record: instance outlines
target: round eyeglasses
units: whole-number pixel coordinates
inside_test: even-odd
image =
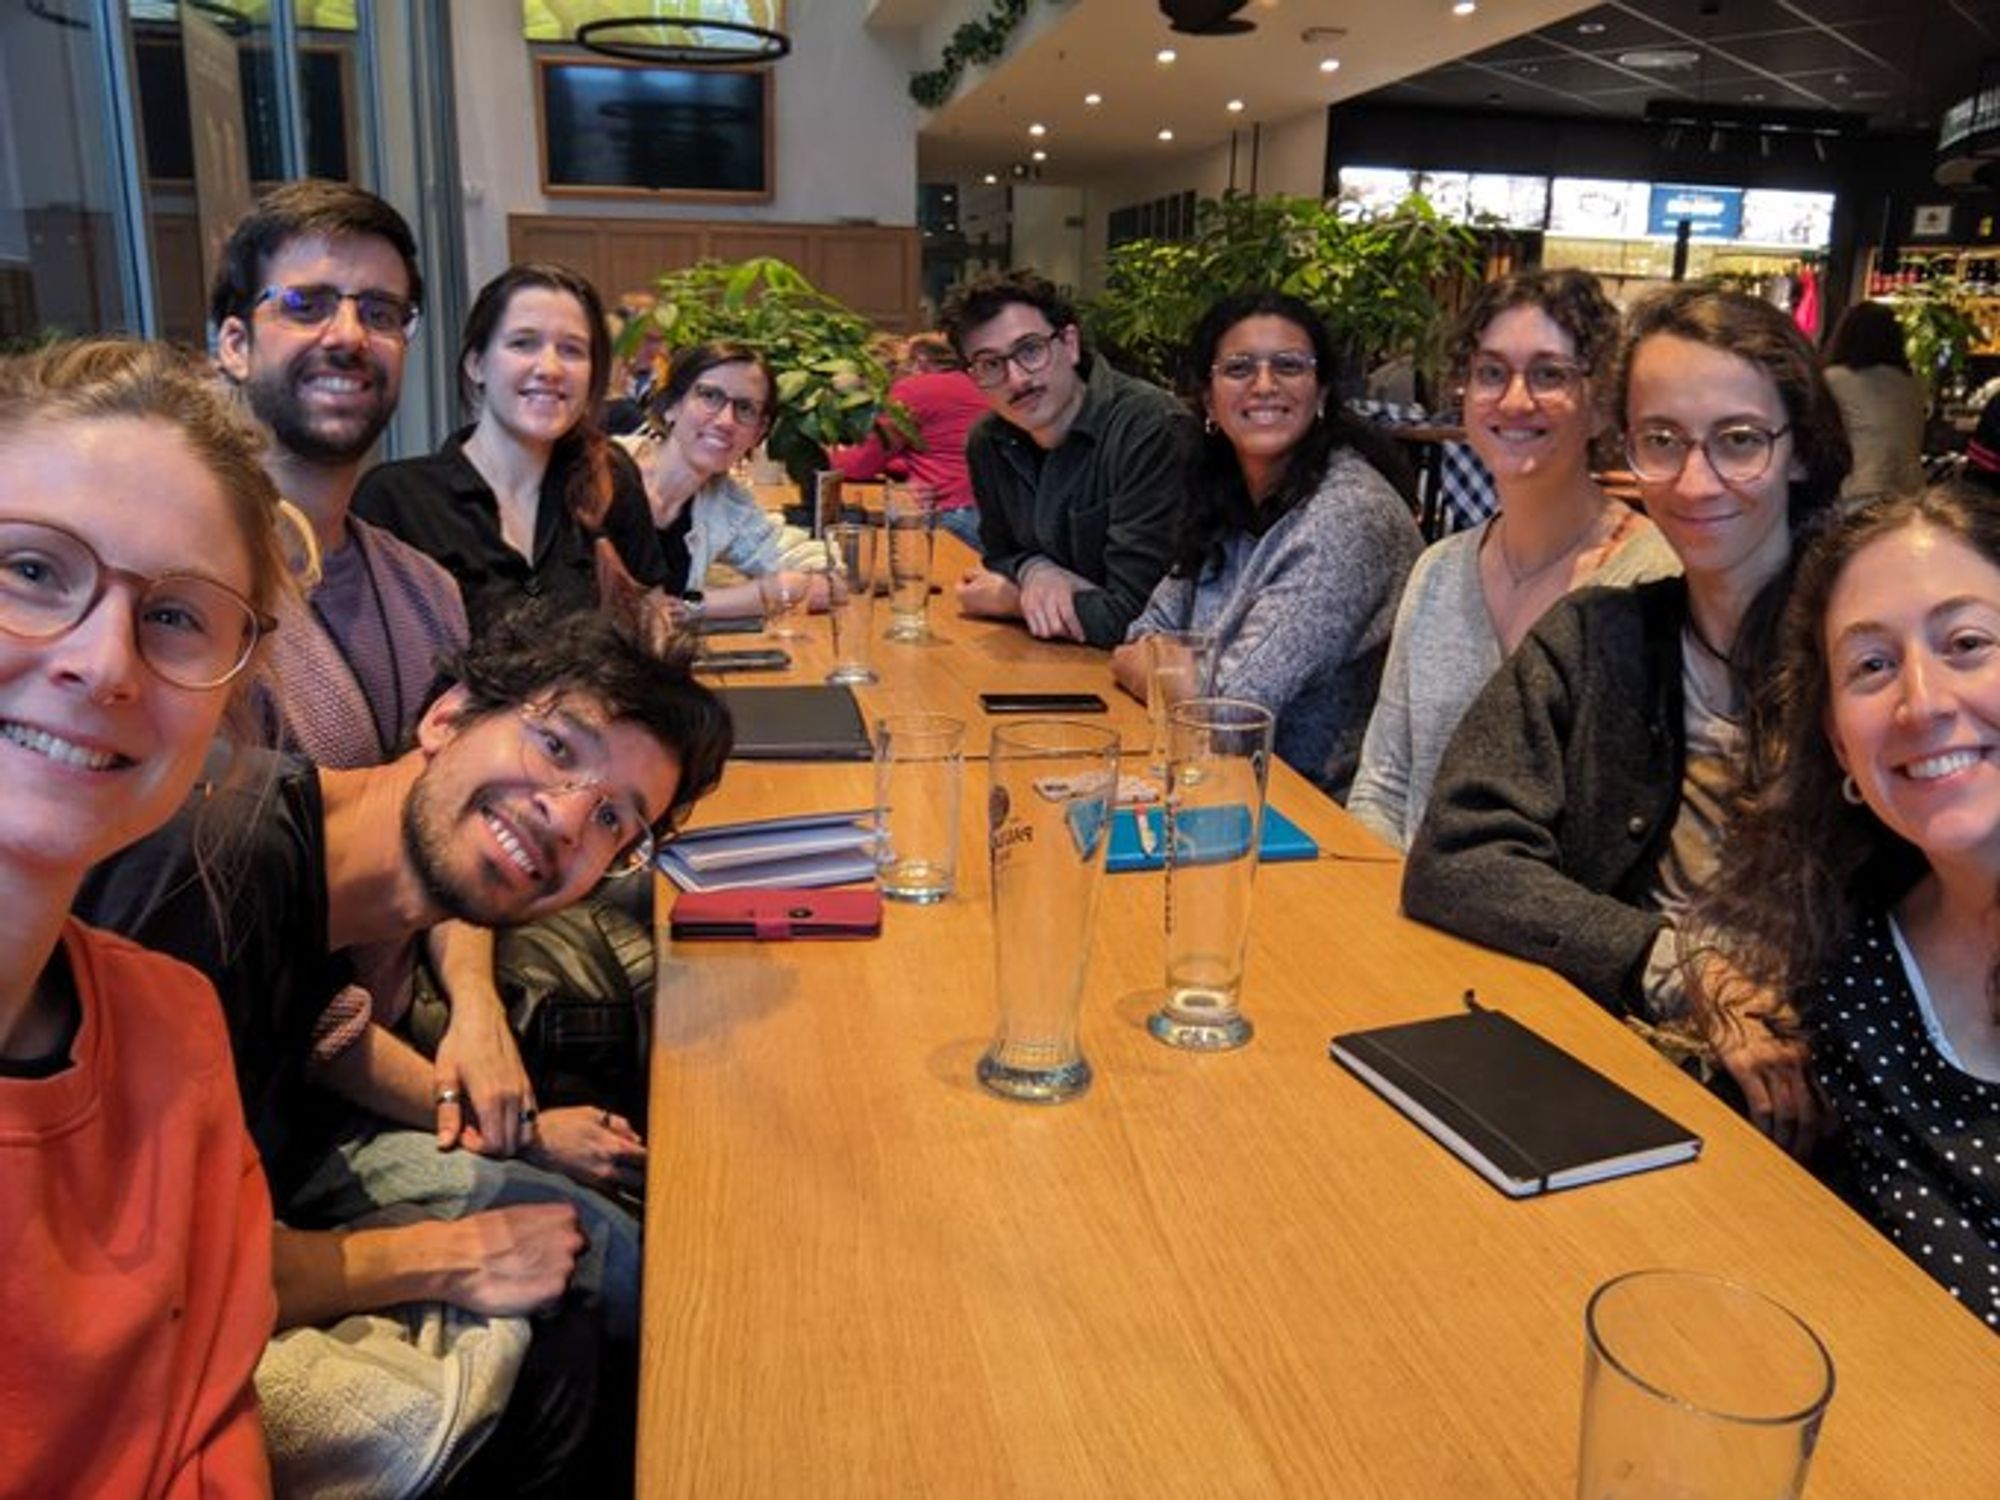
[[[67,634],[90,614],[114,582],[124,585],[134,597],[133,630],[138,658],[159,678],[177,687],[207,691],[225,685],[246,667],[260,637],[277,626],[229,586],[199,574],[176,572],[150,576],[107,564],[84,539],[61,527],[40,522],[0,519],[0,632],[22,640],[49,641]]]
[[[1005,382],[1008,363],[1016,364],[1024,374],[1033,375],[1047,368],[1051,362],[1058,335],[1031,334],[1020,339],[1005,352],[981,351],[967,360],[967,368],[976,385],[985,389],[996,388]]]
[[[760,401],[745,396],[733,396],[721,386],[698,381],[689,390],[688,397],[705,417],[714,419],[726,408],[731,412],[738,425],[747,428],[760,428],[766,414]]]
[[[1654,483],[1670,483],[1682,476],[1689,454],[1699,447],[1713,473],[1726,484],[1747,484],[1762,478],[1770,467],[1778,440],[1790,431],[1790,426],[1771,428],[1746,422],[1723,425],[1700,439],[1672,426],[1644,427],[1628,435],[1624,449],[1633,471],[1640,479]]]
[[[1497,356],[1481,355],[1471,360],[1467,367],[1464,392],[1471,400],[1486,404],[1496,403],[1503,399],[1518,377],[1522,382],[1532,403],[1547,399],[1559,399],[1573,395],[1583,376],[1582,368],[1573,362],[1551,358],[1534,359],[1526,367],[1517,367]]]
[[[517,711],[521,729],[522,769],[527,779],[549,796],[589,796],[588,827],[601,838],[613,844],[615,851],[604,868],[608,876],[623,876],[648,867],[655,855],[656,839],[654,831],[635,799],[608,790],[604,771],[587,768],[585,742],[595,735],[588,725],[559,709],[544,709],[523,705]]]
[[[371,335],[408,342],[414,335],[420,319],[420,309],[413,301],[387,292],[368,290],[350,292],[328,285],[314,284],[297,286],[275,285],[265,288],[255,300],[252,307],[270,304],[281,321],[303,330],[319,331],[335,318],[343,302],[352,302],[359,324]]]
[[[1268,370],[1274,381],[1295,381],[1313,377],[1317,367],[1316,357],[1310,352],[1301,350],[1282,350],[1274,353],[1237,353],[1215,360],[1210,367],[1210,377],[1234,384],[1248,384],[1256,379],[1260,370]]]

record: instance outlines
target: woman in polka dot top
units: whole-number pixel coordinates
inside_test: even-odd
[[[1811,1035],[1816,1080],[1844,1127],[1828,1147],[1829,1164],[1859,1209],[1987,1325],[2000,1330],[2000,496],[1943,488],[1871,502],[1834,523],[1805,556],[1789,607],[1782,665],[1783,713],[1760,764],[1770,768],[1734,827],[1701,921],[1714,946],[1700,964],[1700,988],[1726,1003],[1729,973],[1796,1000]]]

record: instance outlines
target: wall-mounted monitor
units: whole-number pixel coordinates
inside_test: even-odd
[[[553,195],[640,195],[737,202],[767,201],[773,196],[773,82],[770,70],[659,67],[600,60],[536,58],[544,192]]]

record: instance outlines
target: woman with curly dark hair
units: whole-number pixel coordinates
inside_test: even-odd
[[[1444,758],[1406,867],[1402,898],[1410,915],[1504,951],[1546,964],[1704,1072],[1719,1062],[1741,1090],[1751,1117],[1790,1148],[1806,1149],[1817,1126],[1801,1048],[1770,1037],[1713,1039],[1693,1023],[1683,989],[1679,921],[1712,872],[1750,729],[1766,705],[1776,619],[1788,589],[1793,547],[1830,507],[1848,463],[1844,431],[1810,345],[1779,309],[1739,294],[1683,286],[1641,304],[1630,315],[1614,371],[1617,411],[1648,515],[1681,560],[1684,575],[1619,590],[1588,589],[1551,607],[1466,712]]]
[[[1696,990],[1724,1026],[1756,1025],[1747,1013],[1771,996],[1799,1016],[1812,1045],[1814,1078],[1844,1125],[1824,1163],[1860,1210],[1991,1327],[2000,1328],[2000,503],[1980,490],[1940,489],[1874,500],[1839,520],[1805,555],[1786,615],[1768,773],[1733,824],[1717,876],[1693,915]]]
[[[1456,725],[1474,696],[1552,603],[1585,584],[1623,585],[1678,571],[1678,560],[1643,514],[1603,493],[1591,474],[1591,446],[1604,427],[1600,370],[1616,347],[1620,315],[1589,272],[1568,269],[1518,273],[1487,285],[1461,318],[1449,351],[1463,387],[1466,439],[1493,477],[1500,508],[1493,520],[1441,540],[1420,557],[1404,591],[1376,708],[1370,721],[1349,811],[1398,848],[1406,847],[1422,817],[1439,761]]]
[[[1114,676],[1135,697],[1145,694],[1145,637],[1158,631],[1198,629],[1215,637],[1212,692],[1262,703],[1276,719],[1275,749],[1283,759],[1334,795],[1344,796],[1352,779],[1403,582],[1422,544],[1410,510],[1414,485],[1393,442],[1341,413],[1329,398],[1336,355],[1319,317],[1301,301],[1283,293],[1253,290],[1222,299],[1202,317],[1191,342],[1188,386],[1206,429],[1175,559],[1113,657]]]
[[[660,574],[658,548],[637,470],[599,427],[611,362],[609,333],[601,301],[588,279],[558,264],[528,263],[513,265],[481,289],[467,318],[460,349],[460,396],[476,420],[432,455],[381,465],[362,479],[352,510],[435,558],[457,579],[474,631],[526,594],[542,597],[565,609],[590,607],[598,601],[596,539],[608,537],[630,575],[647,580]]]

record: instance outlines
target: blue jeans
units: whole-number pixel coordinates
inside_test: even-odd
[[[565,1202],[574,1208],[587,1242],[572,1276],[570,1295],[602,1309],[606,1337],[616,1345],[636,1344],[642,1252],[638,1222],[604,1196],[558,1173],[515,1160],[488,1158],[464,1149],[439,1151],[431,1134],[357,1120],[279,1211],[283,1221],[303,1230],[348,1227],[364,1220],[378,1226],[463,1217],[482,1210],[528,1203]]]
[[[976,553],[982,552],[979,531],[979,513],[976,504],[938,512],[937,525],[963,542]]]

